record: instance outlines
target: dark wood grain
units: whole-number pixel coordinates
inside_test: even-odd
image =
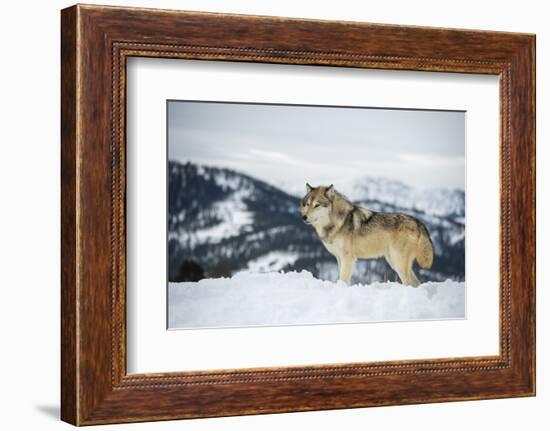
[[[78,372],[76,347],[77,343],[76,254],[76,108],[76,64],[77,60],[76,43],[76,8],[67,9],[62,15],[61,26],[61,204],[61,253],[62,257],[61,276],[61,312],[62,316],[61,325],[61,417],[66,421],[73,423],[78,423],[77,406],[77,377]]]
[[[329,409],[535,395],[535,187],[534,96],[535,39],[534,35],[354,23],[91,6],[75,6],[62,11],[62,405],[62,419],[76,425],[199,417]],[[125,244],[126,142],[125,138],[126,58],[137,56],[369,68],[493,74],[500,76],[501,134],[501,219],[500,270],[500,355],[493,357],[446,358],[412,361],[276,368],[126,375],[125,320],[126,275]]]

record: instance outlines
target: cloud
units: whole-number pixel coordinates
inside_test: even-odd
[[[465,173],[464,147],[465,113],[438,111],[413,111],[366,108],[362,109],[305,107],[300,108],[278,105],[171,102],[169,106],[169,158],[234,169],[274,184],[283,180],[300,184],[307,180],[325,182],[337,177],[382,176],[399,180],[414,186],[429,186],[436,182],[440,186],[463,188]]]
[[[289,154],[273,151],[269,151],[257,149],[249,149],[249,153],[253,156],[269,160],[280,163],[284,163],[297,164],[297,161],[288,155]]]
[[[404,162],[414,164],[420,167],[434,167],[438,168],[451,167],[459,167],[465,165],[465,158],[462,156],[449,156],[437,154],[423,153],[397,153],[397,158]]]

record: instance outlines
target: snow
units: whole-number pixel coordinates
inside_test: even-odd
[[[244,184],[250,187],[250,184],[246,184],[247,182],[241,177],[237,175],[232,175],[222,172],[218,172],[214,177],[216,184],[225,190],[236,190],[243,186],[243,182]]]
[[[465,232],[466,231],[462,230],[458,232],[450,232],[449,244],[454,245],[461,241],[464,241],[465,239]]]
[[[250,188],[244,188],[231,194],[222,201],[216,202],[210,210],[210,213],[216,215],[220,222],[210,227],[202,229],[198,229],[192,232],[180,232],[174,236],[179,239],[181,243],[200,244],[208,242],[214,244],[221,242],[224,239],[239,235],[244,231],[251,228],[253,221],[253,214],[247,208],[247,204],[243,201],[252,194]]]
[[[288,226],[277,226],[268,229],[250,234],[245,236],[244,241],[253,242],[263,240],[267,237],[274,236],[286,232],[292,228]]]
[[[265,272],[278,271],[284,268],[285,266],[294,264],[299,257],[299,254],[295,252],[281,251],[273,251],[248,262],[248,270],[252,272]]]
[[[465,282],[428,282],[414,288],[393,282],[348,286],[342,282],[321,281],[307,271],[283,273],[279,272],[260,273],[240,272],[230,278],[206,279],[196,282],[169,283],[169,328],[173,329],[314,324],[441,319],[457,319],[465,317]]]

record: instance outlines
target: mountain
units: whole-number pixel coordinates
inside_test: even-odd
[[[193,261],[199,264],[208,276],[230,275],[243,270],[259,271],[308,270],[321,279],[337,280],[337,268],[335,259],[324,247],[311,227],[302,222],[299,212],[300,198],[253,177],[228,169],[169,161],[168,232],[169,276],[172,281],[183,261]],[[426,224],[434,244],[435,252],[434,264],[430,271],[415,267],[421,280],[439,281],[447,279],[464,281],[464,193],[456,190],[417,191],[399,182],[382,178],[364,178],[335,186],[356,203],[376,211],[403,212],[414,216]],[[396,276],[383,259],[359,261],[353,278],[364,283],[385,280],[396,280]]]

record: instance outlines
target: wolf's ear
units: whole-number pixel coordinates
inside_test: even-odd
[[[335,192],[333,184],[331,184],[331,185],[327,187],[325,193],[328,199],[332,200],[334,198],[335,194]]]
[[[308,194],[310,192],[315,188],[313,187],[308,183],[306,183],[306,190]]]

